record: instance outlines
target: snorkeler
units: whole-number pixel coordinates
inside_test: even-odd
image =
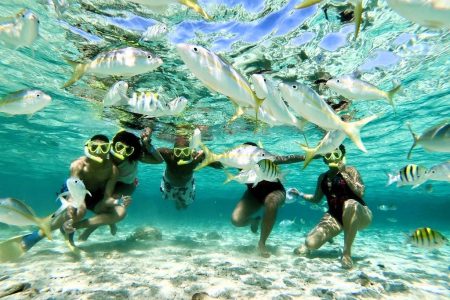
[[[192,150],[189,146],[189,141],[185,136],[178,135],[175,140],[173,149],[167,148],[158,148],[158,151],[161,155],[166,163],[166,168],[162,177],[160,189],[164,200],[170,200],[175,202],[176,209],[186,209],[195,200],[195,188],[194,169],[204,160],[205,156],[202,151],[197,152]],[[209,164],[210,167],[217,168],[223,168],[222,164],[216,162]]]
[[[84,203],[77,209],[69,207],[66,212],[55,216],[52,221],[51,228],[53,230],[60,228],[73,249],[74,249],[73,234],[75,230],[74,224],[82,219],[86,213],[86,208],[93,211],[104,210],[107,206],[109,209],[109,219],[112,224],[123,218],[125,212],[123,208],[114,206],[118,199],[112,197],[118,174],[118,170],[109,158],[110,145],[109,140],[105,135],[95,135],[86,142],[84,146],[85,155],[72,162],[70,166],[70,177],[77,177],[83,181],[86,189],[91,193],[86,195]],[[21,247],[16,247],[18,251],[22,251],[21,255],[32,247],[44,237],[42,230],[37,230],[32,233],[25,235],[20,240]],[[60,192],[67,192],[67,187],[65,184]]]
[[[295,249],[294,253],[300,255],[305,254],[309,254],[311,250],[319,249],[322,245],[337,235],[344,230],[344,246],[343,255],[341,260],[343,268],[351,268],[353,264],[351,257],[351,247],[355,238],[357,231],[365,228],[372,222],[372,213],[365,203],[363,199],[365,187],[357,170],[353,167],[345,166],[345,148],[342,144],[331,153],[327,153],[324,157],[324,162],[328,165],[329,170],[319,176],[316,190],[314,195],[300,193],[304,200],[314,203],[319,203],[325,194],[327,199],[329,210],[323,217],[319,223],[308,235],[305,241],[305,244]]]
[[[284,187],[280,180],[273,182],[263,180],[253,187],[253,184],[247,184],[247,189],[236,206],[232,214],[232,224],[238,227],[251,226],[251,231],[257,233],[260,221],[261,227],[260,239],[258,244],[258,248],[261,256],[268,258],[270,254],[266,247],[266,241],[270,234],[275,223],[278,210],[285,202],[286,192]],[[286,156],[275,156],[274,164],[287,164],[305,161],[305,156],[301,155],[288,155]],[[265,211],[261,221],[261,216],[252,217],[252,215],[264,207]],[[247,142],[247,145],[257,146],[255,143]]]
[[[122,206],[125,211],[132,201],[131,195],[133,194],[138,184],[137,173],[138,175],[138,162],[142,162],[152,164],[157,164],[162,162],[163,158],[155,148],[151,144],[151,136],[152,132],[150,128],[145,128],[141,134],[141,139],[132,133],[124,130],[121,130],[113,137],[110,152],[114,164],[118,169],[117,181],[114,188],[113,196],[117,199],[122,199],[122,203],[117,202],[117,205]],[[104,217],[102,212],[96,211],[97,215],[85,221],[96,224],[86,229],[79,237],[80,240],[87,240],[91,233],[95,231],[98,226],[106,224],[110,224],[111,234],[115,235],[117,229],[115,224],[111,224],[108,216]],[[74,225],[76,227],[83,225],[83,223]],[[101,224],[101,219],[108,223]],[[108,214],[109,209],[105,212]]]

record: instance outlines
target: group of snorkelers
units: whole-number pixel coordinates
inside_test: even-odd
[[[87,240],[90,234],[103,225],[109,225],[111,233],[115,234],[117,230],[116,226],[126,215],[127,210],[132,201],[132,195],[137,186],[138,163],[158,164],[165,161],[166,165],[160,188],[163,199],[173,201],[177,209],[184,209],[194,202],[195,196],[194,170],[205,158],[203,151],[197,151],[189,147],[189,140],[183,136],[177,136],[173,148],[155,148],[151,141],[152,131],[146,127],[139,137],[132,133],[124,130],[119,131],[111,141],[104,135],[95,135],[84,144],[85,155],[72,162],[70,166],[70,176],[77,177],[83,181],[90,195],[86,195],[84,204],[76,209],[69,207],[65,213],[54,217],[51,230],[61,229],[70,245],[75,246],[73,239],[75,230],[85,229],[79,236],[79,240]],[[329,209],[318,224],[308,235],[304,244],[293,251],[298,255],[308,255],[344,230],[344,248],[341,265],[346,268],[352,268],[351,249],[356,233],[369,225],[372,219],[372,213],[363,200],[365,187],[357,170],[345,164],[346,151],[344,145],[340,145],[336,150],[323,156],[323,160],[330,169],[319,176],[315,193],[310,195],[298,192],[296,196],[313,203],[319,203],[325,194]],[[255,185],[247,184],[246,190],[232,213],[232,224],[239,227],[250,226],[252,232],[257,233],[260,229],[260,236],[258,247],[260,255],[264,257],[271,256],[265,245],[275,223],[278,210],[284,203],[286,198],[286,191],[279,179],[274,182],[262,181]],[[45,236],[39,230],[23,238],[23,247],[28,250]],[[274,164],[287,164],[305,161],[304,155],[275,156]],[[214,168],[224,168],[220,162],[214,162],[208,165]],[[95,214],[91,218],[84,218],[88,209]],[[254,216],[264,207],[263,217]],[[63,185],[62,193],[68,190]],[[258,146],[249,142],[245,144]]]

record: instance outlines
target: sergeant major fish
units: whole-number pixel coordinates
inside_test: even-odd
[[[7,45],[15,48],[31,46],[37,38],[39,34],[39,20],[36,14],[31,11],[27,9],[23,9],[14,17],[12,17],[3,22],[0,22],[0,41]]]
[[[326,130],[339,130],[345,132],[348,137],[355,143],[358,148],[364,152],[368,152],[367,151],[361,140],[360,134],[360,130],[363,126],[377,118],[376,114],[356,122],[344,122],[322,98],[313,90],[307,86],[296,82],[294,83],[284,83],[280,84],[280,90],[283,97],[294,111],[305,119],[317,125]]]
[[[426,174],[428,170],[424,167],[413,164],[409,164],[399,170],[397,174],[393,175],[394,174],[388,174],[389,179],[388,180],[387,187],[395,182],[397,183],[397,187],[409,185],[414,186],[411,188],[416,188],[427,180]]]
[[[375,86],[370,83],[353,77],[349,75],[345,75],[340,77],[328,80],[326,84],[328,87],[337,93],[349,99],[354,100],[373,100],[384,99],[395,108],[393,97],[400,89],[402,85],[398,85],[389,91],[385,91],[381,90]]]
[[[447,120],[433,127],[426,130],[421,136],[417,136],[412,130],[411,125],[408,123],[407,125],[413,137],[414,142],[408,153],[408,160],[411,156],[412,149],[417,145],[422,145],[423,148],[431,152],[450,152],[450,121]]]
[[[132,76],[152,71],[159,67],[163,62],[161,59],[150,52],[131,47],[128,47],[99,54],[91,61],[85,64],[75,62],[67,59],[67,61],[74,69],[72,77],[62,87],[66,87],[70,86],[80,79],[85,74],[90,74],[108,76]]]
[[[448,243],[448,239],[439,232],[427,227],[423,228],[419,228],[414,231],[408,238],[408,242],[418,247],[423,248],[429,248],[431,249],[440,247],[447,243]]]
[[[0,112],[1,112],[13,115],[31,115],[49,105],[51,101],[51,97],[45,93],[39,90],[22,90],[10,94],[1,99],[0,100]]]

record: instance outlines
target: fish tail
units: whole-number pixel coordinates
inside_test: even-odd
[[[227,178],[224,182],[224,184],[226,184],[233,180],[234,179],[234,175],[228,172],[225,172]]]
[[[306,0],[304,1],[296,6],[295,5],[295,9],[300,9],[312,6],[313,5],[321,2],[323,0]]]
[[[401,84],[399,84],[395,86],[385,94],[387,94],[387,99],[391,106],[393,107],[394,111],[396,110],[396,106],[393,98],[395,94],[401,90],[402,88]]]
[[[361,128],[378,117],[377,115],[373,115],[371,116],[355,122],[347,123],[344,122],[343,129],[343,130],[355,144],[358,148],[364,152],[368,152],[367,151],[361,140],[360,133]]]
[[[306,145],[302,144],[299,144],[301,148],[305,151],[305,158],[303,168],[304,169],[306,168],[314,157],[316,153],[317,149],[318,148],[310,148]]]
[[[52,240],[52,234],[51,225],[54,214],[52,214],[47,217],[42,219],[41,220],[39,226],[45,236],[50,240]]]
[[[410,149],[408,153],[407,158],[410,159],[413,148],[417,145],[418,139],[417,135],[413,132],[411,126],[409,122],[405,125],[407,125],[412,135],[413,139],[413,144]]]
[[[386,186],[389,186],[395,182],[397,182],[397,176],[395,175],[389,174],[391,173],[387,173],[388,178],[388,182],[387,182]]]
[[[192,9],[201,15],[204,19],[209,20],[213,19],[203,10],[203,8],[198,4],[197,0],[179,0],[180,3]]]
[[[237,119],[244,114],[244,111],[242,107],[238,106],[236,107],[236,111],[235,113],[229,121],[228,124],[230,124],[236,120]]]
[[[21,257],[27,250],[23,245],[23,238],[29,234],[21,236],[14,237],[8,240],[1,242],[0,243],[0,262],[6,262],[15,260]]]
[[[63,89],[72,85],[82,77],[86,71],[86,66],[87,65],[78,63],[67,58],[65,58],[66,62],[73,67],[73,72],[72,77],[63,85]]]
[[[218,155],[217,155],[210,151],[208,147],[202,143],[200,145],[204,153],[205,157],[201,164],[197,166],[194,170],[195,171],[197,171],[218,160]]]
[[[357,0],[355,7],[354,13],[355,25],[355,32],[354,39],[356,40],[360,31],[360,29],[362,21],[362,15],[363,9],[362,4],[362,0]]]

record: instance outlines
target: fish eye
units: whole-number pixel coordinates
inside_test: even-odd
[[[265,156],[264,152],[263,154],[262,152],[262,156]]]
[[[337,79],[336,82],[339,83],[340,81],[341,80]]]
[[[40,24],[40,22],[41,21],[37,20],[37,23]]]
[[[297,89],[297,86],[295,85],[291,86],[295,89]]]
[[[40,97],[40,94],[35,95],[38,97]]]
[[[148,55],[147,58],[150,59],[153,57],[150,55]]]
[[[268,82],[267,81],[264,77],[263,81],[264,79],[264,82]]]
[[[196,52],[198,52],[198,48],[196,47],[195,47],[192,49]]]

